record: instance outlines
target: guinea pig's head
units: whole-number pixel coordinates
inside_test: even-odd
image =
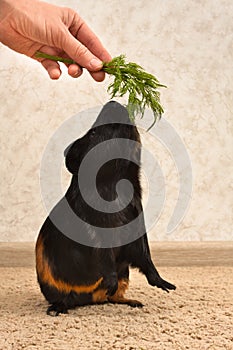
[[[136,127],[130,120],[127,109],[120,104],[114,101],[110,101],[103,107],[91,129],[82,137],[78,139],[68,146],[64,152],[66,160],[66,168],[73,174],[77,174],[78,170],[83,158],[86,156],[91,149],[107,140],[114,140],[109,147],[105,147],[101,148],[101,152],[96,155],[98,157],[103,157],[103,152],[111,152],[113,147],[115,148],[120,147],[122,143],[121,139],[132,140],[137,142],[135,143],[129,143],[129,145],[125,144],[129,154],[129,159],[132,159],[132,154],[140,157],[140,137]],[[136,143],[138,146],[136,151],[135,147]]]

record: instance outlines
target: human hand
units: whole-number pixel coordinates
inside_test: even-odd
[[[47,59],[40,59],[33,57],[37,50],[52,55],[72,58],[78,64],[73,64],[67,65],[68,69],[68,74],[73,77],[79,77],[82,73],[82,68],[86,68],[96,81],[103,81],[105,74],[102,70],[102,61],[110,61],[111,57],[98,38],[91,30],[79,15],[71,9],[57,6],[36,0],[0,0],[0,42],[17,52],[24,54],[41,62],[41,63],[47,71],[51,79],[58,79],[62,73],[58,62]]]

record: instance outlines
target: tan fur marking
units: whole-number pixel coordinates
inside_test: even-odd
[[[123,279],[118,281],[118,288],[116,292],[113,296],[109,297],[108,298],[109,301],[115,303],[124,304],[128,304],[133,303],[140,304],[140,302],[136,300],[130,299],[125,298],[124,295],[128,287],[129,282],[128,279]]]
[[[77,293],[91,293],[97,289],[101,283],[103,279],[103,277],[99,278],[94,284],[88,285],[72,285],[65,282],[61,280],[56,280],[52,274],[50,267],[47,261],[43,256],[43,241],[41,237],[39,236],[37,241],[36,248],[36,265],[37,273],[39,277],[43,282],[48,284],[56,288],[60,291],[66,293],[73,291]]]
[[[124,297],[124,295],[126,291],[128,288],[129,281],[127,279],[123,279],[118,281],[118,288],[115,294],[107,299],[110,299],[108,300],[114,301]]]
[[[93,291],[92,300],[94,303],[100,303],[106,301],[107,301],[107,290],[101,289],[98,290],[94,292]]]

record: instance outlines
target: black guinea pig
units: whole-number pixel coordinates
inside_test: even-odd
[[[140,169],[141,146],[140,137],[135,125],[131,123],[126,108],[116,102],[112,101],[104,106],[91,129],[84,136],[73,143],[65,150],[66,166],[73,176],[69,187],[65,195],[54,208],[45,221],[40,231],[36,244],[36,267],[38,281],[43,294],[50,305],[47,310],[47,314],[57,315],[77,306],[105,302],[127,304],[133,307],[141,307],[144,305],[139,301],[124,298],[129,282],[129,267],[138,268],[146,277],[150,285],[155,286],[166,291],[175,289],[175,286],[161,278],[154,265],[151,258],[144,221],[141,200]],[[90,185],[90,180],[94,175],[96,191]],[[84,176],[80,177],[81,167],[85,163]],[[132,191],[128,191],[130,182]],[[96,171],[96,164],[101,166]],[[92,156],[86,161],[88,154]],[[119,187],[122,180],[126,181]],[[113,203],[113,209],[108,210]]]

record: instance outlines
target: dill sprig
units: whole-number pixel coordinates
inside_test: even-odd
[[[121,55],[114,58],[109,62],[103,62],[103,71],[114,76],[113,82],[109,85],[107,90],[111,97],[112,98],[117,97],[121,97],[128,93],[128,102],[126,106],[128,110],[129,116],[132,122],[134,122],[137,115],[143,117],[146,108],[150,108],[152,111],[154,116],[154,120],[148,130],[153,127],[156,121],[161,118],[161,116],[164,111],[160,103],[160,94],[157,88],[166,87],[165,85],[160,84],[157,78],[151,74],[147,73],[141,66],[135,63],[131,62],[126,63],[125,55]],[[69,64],[76,63],[72,59],[49,55],[38,51],[35,56],[38,58],[45,58]]]
[[[134,122],[136,116],[139,115],[143,117],[147,107],[152,110],[154,117],[154,121],[148,130],[153,127],[156,121],[161,118],[161,116],[164,111],[160,103],[160,92],[156,89],[167,86],[160,84],[157,78],[151,74],[147,73],[140,65],[132,62],[126,63],[125,56],[121,55],[114,58],[109,62],[103,64],[103,69],[105,72],[114,76],[114,81],[109,85],[108,90],[112,98],[117,97],[121,97],[128,93],[128,99],[127,108],[129,113],[130,119]]]

